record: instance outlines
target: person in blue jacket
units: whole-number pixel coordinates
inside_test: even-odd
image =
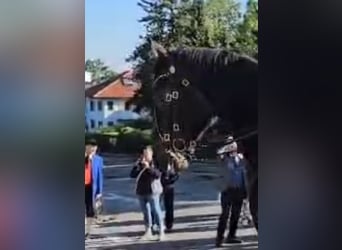
[[[91,139],[86,141],[85,146],[85,201],[86,223],[86,228],[85,233],[87,237],[90,233],[90,228],[93,223],[95,215],[94,208],[94,204],[96,200],[101,199],[103,190],[103,158],[99,156],[96,152],[97,152],[97,143],[95,139]]]
[[[238,244],[243,242],[236,237],[237,228],[243,201],[247,196],[248,185],[247,178],[247,162],[242,154],[238,150],[238,145],[231,136],[229,139],[229,144],[222,148],[219,153],[222,159],[222,165],[220,169],[221,175],[220,183],[219,184],[221,192],[220,196],[222,212],[221,213],[217,229],[216,243],[216,247],[221,247],[223,242],[228,220],[230,221],[228,234],[226,239],[226,243],[233,244]]]

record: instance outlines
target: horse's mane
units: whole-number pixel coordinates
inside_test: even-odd
[[[249,57],[249,56],[225,49],[196,48],[180,48],[173,51],[172,52],[173,57],[176,62],[183,65],[192,66],[198,68],[207,72],[215,72],[228,69],[226,68],[233,63],[238,61],[243,60],[249,61],[257,64],[259,62],[255,58]]]

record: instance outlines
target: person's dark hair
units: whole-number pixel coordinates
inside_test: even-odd
[[[85,143],[85,145],[97,146],[97,141],[95,139],[91,138],[92,139],[87,139]]]

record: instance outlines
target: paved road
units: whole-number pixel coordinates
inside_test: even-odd
[[[96,249],[103,250],[116,249],[125,250],[184,249],[188,250],[203,249],[214,249],[215,232],[217,224],[217,220],[220,210],[218,199],[218,194],[213,183],[215,177],[216,165],[195,164],[186,172],[181,177],[176,186],[175,223],[173,232],[169,234],[164,242],[153,241],[147,242],[140,241],[139,238],[143,232],[142,216],[140,212],[138,204],[134,194],[134,180],[128,178],[129,173],[133,159],[126,156],[117,156],[114,158],[106,158],[104,195],[105,201],[105,215],[100,219],[103,221],[92,229],[93,236],[86,241],[86,249]],[[258,249],[258,243],[255,228],[240,228],[237,234],[245,240],[244,244],[237,246],[231,246],[227,245],[225,249],[237,250]]]

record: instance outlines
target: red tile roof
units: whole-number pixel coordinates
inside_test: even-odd
[[[123,99],[129,99],[133,97],[135,93],[139,88],[137,85],[130,85],[124,84],[123,79],[127,73],[127,71],[126,71],[121,74],[113,81],[111,82],[107,82],[96,85],[86,89],[85,93],[86,97],[92,98],[97,99],[95,98],[101,99],[105,98],[106,99],[116,99],[114,98]]]

